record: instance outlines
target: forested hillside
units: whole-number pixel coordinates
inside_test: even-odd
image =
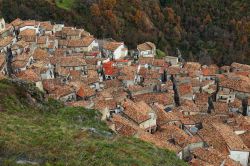
[[[176,55],[176,48],[180,49],[184,57],[188,60],[196,60],[205,63],[229,64],[234,61],[250,64],[250,49],[249,45],[250,31],[250,1],[248,0],[187,0],[86,0],[39,0],[35,1],[31,0],[2,0],[1,5],[2,15],[9,21],[17,17],[25,19],[33,18],[46,20],[63,21],[69,25],[82,26],[99,38],[104,38],[111,37],[117,40],[125,41],[129,48],[134,48],[139,42],[150,41],[156,43],[159,48],[170,55]]]

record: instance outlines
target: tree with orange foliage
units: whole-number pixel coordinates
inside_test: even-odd
[[[101,0],[99,4],[99,6],[103,8],[105,10],[112,10],[115,6],[117,2],[115,1],[117,0]]]
[[[94,3],[90,8],[91,13],[93,16],[97,16],[97,17],[101,15],[101,12],[98,4]]]
[[[175,14],[174,10],[170,7],[166,7],[166,9],[168,16],[168,20],[170,23],[174,23],[175,21]]]
[[[133,18],[135,23],[137,26],[141,26],[142,25],[143,13],[141,10],[137,10]]]
[[[205,25],[213,21],[212,20],[212,19],[210,15],[209,14],[207,15],[206,16],[203,22]]]
[[[110,21],[111,25],[116,29],[118,28],[118,21],[116,16],[113,12],[112,10],[106,10],[104,13],[106,18]]]

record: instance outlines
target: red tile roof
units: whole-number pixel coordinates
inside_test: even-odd
[[[156,49],[156,47],[154,43],[150,42],[147,42],[143,43],[137,46],[137,49],[140,51],[144,51]]]
[[[225,161],[228,164],[225,164],[224,162],[224,165],[231,166],[240,166],[241,164],[237,162],[234,161],[227,156],[222,154],[214,149],[210,148],[207,149],[203,148],[197,148],[193,150],[192,149],[192,153],[195,157],[197,159],[207,162],[208,164],[215,165],[215,166],[218,165],[218,166],[220,165]],[[230,165],[227,165],[229,164],[230,162]]]
[[[151,118],[150,117],[148,114],[148,110],[142,109],[140,109],[139,105],[130,100],[126,100],[123,104],[124,109],[124,113],[130,118],[138,124],[139,124]]]
[[[38,48],[34,51],[33,58],[36,60],[44,60],[48,58],[49,56],[48,52],[44,50]]]
[[[4,38],[1,38],[0,41],[0,47],[4,47],[12,43],[12,42],[14,38],[15,37],[8,36]]]
[[[225,141],[227,145],[230,149],[231,150],[245,151],[249,151],[249,149],[244,143],[238,135],[234,133],[234,131],[228,126],[224,124],[220,123],[214,123],[212,124],[213,126],[222,137]]]
[[[213,122],[208,123],[210,124],[204,123],[203,122],[203,127],[202,129],[198,131],[198,133],[208,145],[213,147],[215,149],[219,151],[223,154],[228,155],[229,153],[226,142],[225,141],[220,134],[212,125]]]
[[[77,56],[73,57],[69,56],[67,57],[57,57],[59,58],[58,60],[58,64],[59,62],[60,66],[65,67],[77,67],[86,65],[86,61],[81,57],[75,57]]]
[[[180,96],[189,95],[187,94],[192,94],[193,92],[192,85],[190,84],[185,84],[187,83],[178,85],[178,91]]]
[[[41,81],[41,79],[39,75],[33,70],[32,69],[28,69],[28,70],[23,71],[15,75],[17,76],[17,77],[23,80],[32,82],[36,82]]]
[[[174,99],[172,94],[170,93],[147,93],[145,94],[139,95],[135,95],[134,98],[135,101],[144,101],[149,104],[156,103],[157,103],[161,104],[165,106],[166,105],[170,105],[174,104]]]
[[[160,126],[170,122],[180,121],[180,119],[175,112],[171,111],[173,112],[166,112],[164,109],[163,105],[155,104],[152,106],[156,113],[157,119],[157,124]]]
[[[116,132],[122,135],[127,136],[134,136],[140,129],[140,128],[127,119],[118,114],[114,114],[112,118],[112,122],[114,123]]]
[[[82,39],[77,39],[69,40],[67,46],[70,47],[87,47],[96,39],[92,37],[85,37]]]
[[[118,74],[118,69],[113,66],[114,62],[110,61],[108,62],[103,64],[103,68],[106,76],[107,75],[113,76]]]
[[[114,51],[119,47],[125,43],[119,42],[106,42],[105,44],[104,42],[103,48],[107,50]]]
[[[86,97],[94,96],[95,95],[95,91],[92,89],[87,85],[83,86],[81,86],[79,90],[78,88],[77,95],[83,98]]]

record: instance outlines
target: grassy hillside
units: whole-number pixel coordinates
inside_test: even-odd
[[[29,94],[21,87],[6,81],[0,81],[0,165],[19,165],[16,163],[26,162],[27,165],[34,163],[39,163],[39,165],[70,165],[74,166],[81,165],[142,165],[150,165],[182,166],[187,165],[182,161],[178,160],[176,156],[171,152],[157,148],[150,144],[141,141],[135,138],[126,138],[115,135],[107,126],[104,122],[100,121],[100,117],[99,113],[93,110],[87,110],[83,108],[76,108],[64,107],[58,102],[51,100],[47,102],[41,101],[42,94],[34,89],[32,90],[32,86],[28,86]]]

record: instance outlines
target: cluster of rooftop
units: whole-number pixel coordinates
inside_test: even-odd
[[[248,165],[250,148],[250,66],[233,62],[230,66],[202,65],[196,62],[186,62],[180,57],[168,56],[161,59],[155,58],[156,46],[151,42],[140,43],[134,51],[129,50],[123,42],[110,39],[97,39],[86,30],[73,27],[68,27],[62,24],[53,24],[49,21],[23,20],[17,19],[8,24],[1,18],[0,23],[0,79],[6,78],[29,82],[45,93],[47,98],[52,98],[63,101],[66,105],[96,109],[102,113],[102,117],[116,133],[127,136],[134,136],[163,148],[171,149],[182,159],[195,166],[206,165],[225,166]]]

